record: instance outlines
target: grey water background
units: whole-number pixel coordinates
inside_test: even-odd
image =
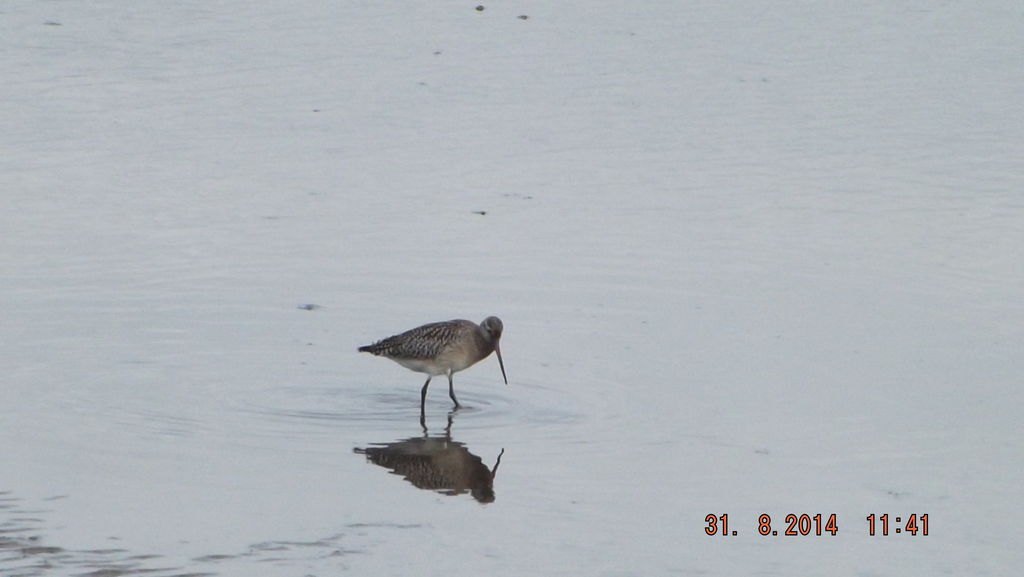
[[[126,4],[10,2],[0,8],[0,196],[0,367],[0,575],[259,575],[420,574],[734,575],[1009,575],[1019,564],[1020,395],[1024,226],[1024,75],[1019,65],[1023,16],[1017,3],[810,5],[799,3],[531,3],[484,7],[447,2],[420,6],[317,2]],[[418,422],[419,375],[355,351],[356,347],[427,321],[502,317],[507,387],[493,357],[455,377],[464,410],[452,415],[442,386],[428,397],[425,433]],[[422,488],[357,451],[399,445],[479,480],[502,457],[486,503],[466,491]],[[838,514],[837,536],[761,537],[756,518],[767,511],[781,530],[786,513]],[[867,536],[866,514],[930,514],[930,536]],[[735,537],[705,535],[708,514],[729,514]]]

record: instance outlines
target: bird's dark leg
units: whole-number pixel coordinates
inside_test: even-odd
[[[428,387],[432,377],[428,375],[428,378],[423,386],[421,390],[421,417],[423,417],[425,412],[425,400],[427,393]]]
[[[456,409],[460,408],[461,406],[457,400],[454,393],[453,383],[452,378],[453,380],[453,372],[449,370],[448,374],[449,386],[449,393],[450,397],[453,401]]]
[[[453,421],[454,412],[449,412],[447,416],[447,425],[445,429],[445,436],[447,439],[451,439],[451,429]]]

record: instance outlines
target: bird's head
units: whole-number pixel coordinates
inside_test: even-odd
[[[505,384],[508,385],[507,377],[504,368],[499,343],[503,330],[503,323],[498,317],[490,316],[483,320],[480,326],[488,342],[492,343],[500,366]]]

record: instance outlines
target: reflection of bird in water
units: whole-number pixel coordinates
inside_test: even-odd
[[[452,440],[450,436],[451,418],[449,414],[449,423],[445,436],[429,437],[424,431],[424,437],[415,437],[396,442],[375,444],[371,447],[354,449],[355,453],[365,455],[368,461],[391,470],[393,474],[399,475],[418,488],[435,491],[452,496],[468,492],[480,503],[489,503],[495,500],[493,485],[504,448],[498,455],[493,470],[488,469],[480,457],[473,454],[461,443]]]
[[[421,415],[424,410],[426,393],[432,377],[445,374],[449,381],[449,394],[457,409],[460,405],[455,397],[452,380],[453,374],[469,367],[490,355],[492,351],[496,353],[505,383],[508,384],[503,365],[499,344],[504,324],[496,317],[492,316],[483,320],[480,325],[467,320],[454,320],[427,324],[362,347],[357,350],[389,358],[411,370],[429,375],[421,390]]]

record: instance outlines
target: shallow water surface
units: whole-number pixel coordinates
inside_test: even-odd
[[[0,367],[0,575],[180,576],[424,575],[1006,575],[1019,564],[1019,413],[1024,342],[1024,219],[1018,13],[1016,5],[779,5],[754,13],[740,4],[564,2],[549,8],[408,4],[179,2],[145,9],[13,0],[1,8],[0,165]],[[462,409],[453,413],[444,385],[431,389],[421,424],[418,393],[424,377],[356,347],[430,321],[501,317],[507,387],[493,356],[454,376]],[[819,513],[838,516],[838,535],[761,536],[758,518]],[[931,535],[869,536],[865,518],[929,513]],[[707,515],[727,515],[735,534],[708,536]]]

